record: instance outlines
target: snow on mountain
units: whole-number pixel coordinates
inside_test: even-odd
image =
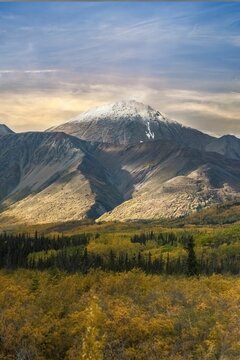
[[[148,138],[149,139],[153,139],[154,140],[155,135],[152,131],[151,133],[150,124],[148,120],[147,124],[147,128],[146,135]]]
[[[96,119],[109,119],[117,121],[120,119],[124,119],[133,120],[136,118],[140,119],[145,122],[154,120],[156,121],[160,120],[161,121],[167,121],[161,113],[155,110],[148,105],[142,103],[134,100],[125,101],[120,101],[113,103],[107,104],[103,106],[94,108],[88,111],[81,114],[70,121],[77,122],[86,121],[90,121]]]
[[[175,121],[172,121],[163,116],[159,111],[155,110],[149,106],[131,99],[130,101],[121,101],[92,109],[79,115],[68,122],[59,126],[50,129],[47,131],[62,131],[68,134],[73,135],[85,140],[106,143],[130,145],[145,142],[159,140],[170,140],[181,144],[198,148],[203,148],[213,138],[194,129],[188,128]]]

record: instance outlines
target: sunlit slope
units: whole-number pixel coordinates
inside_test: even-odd
[[[89,144],[61,133],[27,133],[5,136],[0,143],[0,205],[2,210],[1,221],[6,222],[14,222],[39,223],[60,221],[77,220],[87,217],[91,213],[93,206],[96,214],[100,215],[120,202],[119,195],[108,182],[105,171],[93,156],[88,152]],[[99,192],[99,198],[105,197],[102,202],[97,201]]]

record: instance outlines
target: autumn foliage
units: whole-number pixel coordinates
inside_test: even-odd
[[[240,277],[240,225],[206,227],[164,228],[156,224],[89,224],[69,233],[0,233],[0,360],[233,360],[240,360]]]
[[[240,329],[239,325],[240,311],[240,278],[217,276],[195,278],[147,275],[137,269],[126,273],[108,273],[100,271],[93,271],[86,275],[67,275],[56,270],[45,272],[37,272],[26,270],[19,270],[12,273],[2,271],[0,275],[0,359],[8,360],[19,359],[55,360],[64,359],[71,360],[86,359],[90,360],[113,359],[145,360],[160,359],[240,359]]]

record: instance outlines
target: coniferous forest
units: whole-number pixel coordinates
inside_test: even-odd
[[[200,253],[198,258],[195,251],[194,236],[188,233],[176,234],[173,232],[164,232],[156,233],[152,232],[136,234],[130,237],[130,244],[141,245],[134,251],[128,251],[127,247],[117,252],[111,248],[103,254],[88,251],[88,246],[91,240],[96,240],[100,234],[93,235],[85,233],[73,236],[50,236],[38,235],[37,231],[33,236],[26,234],[10,234],[4,233],[0,234],[0,267],[4,269],[11,269],[22,268],[40,270],[45,270],[51,268],[55,268],[62,271],[87,273],[92,269],[99,269],[105,271],[122,272],[129,271],[135,268],[141,269],[147,274],[172,274],[186,275],[190,276],[203,274],[207,275],[216,274],[239,274],[240,270],[240,254],[237,252],[220,256],[217,252],[213,255],[205,255],[204,248]],[[149,241],[155,243],[156,248],[164,248],[169,247],[170,251],[166,251],[157,256],[152,254],[151,249],[147,250]],[[176,255],[174,249],[182,250],[182,253]],[[172,252],[174,256],[170,255]]]

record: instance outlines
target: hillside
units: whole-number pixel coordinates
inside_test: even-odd
[[[160,141],[143,143],[132,146],[109,145],[88,143],[62,133],[28,133],[5,136],[1,144],[1,191],[0,195],[2,212],[0,219],[2,223],[7,222],[39,223],[69,221],[90,218],[107,221],[120,220],[170,218],[188,215],[193,211],[198,211],[213,204],[218,204],[239,199],[239,181],[240,172],[239,162],[226,160],[222,156],[203,152]]]
[[[35,223],[75,220],[85,218],[93,205],[96,213],[100,215],[120,203],[119,195],[112,184],[108,182],[108,177],[104,169],[89,152],[90,145],[76,138],[68,136],[62,133],[24,133],[4,136],[0,144],[0,204],[2,211],[0,221],[6,223],[24,222]],[[104,200],[100,203],[95,204],[98,196]],[[90,169],[94,169],[92,174]]]

